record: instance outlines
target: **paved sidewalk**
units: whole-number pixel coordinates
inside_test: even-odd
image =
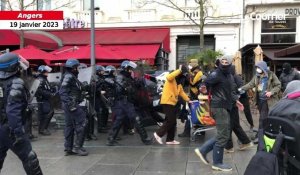
[[[68,156],[64,156],[63,147],[63,130],[53,130],[54,134],[50,136],[40,136],[36,141],[32,142],[34,150],[37,152],[44,175],[200,175],[219,175],[224,174],[243,175],[246,167],[249,161],[256,151],[256,146],[244,151],[238,151],[236,139],[234,135],[235,152],[231,154],[225,154],[224,158],[224,162],[232,164],[233,168],[232,172],[227,173],[212,171],[210,166],[204,165],[194,153],[194,148],[201,145],[207,139],[214,135],[214,131],[208,131],[205,136],[199,136],[195,142],[190,142],[188,138],[178,139],[182,144],[178,146],[159,145],[156,143],[150,146],[143,145],[137,134],[130,136],[121,134],[122,139],[120,143],[125,146],[111,147],[105,146],[107,134],[100,134],[97,141],[90,141],[85,143],[86,147],[90,154],[86,157]],[[1,175],[24,175],[25,173],[21,163],[13,153],[9,152],[4,164]],[[156,126],[146,127],[150,136],[157,128]],[[178,133],[182,132],[183,126],[178,120]],[[248,126],[245,126],[245,117],[241,117],[245,130],[248,130]],[[207,156],[211,160],[211,154]]]

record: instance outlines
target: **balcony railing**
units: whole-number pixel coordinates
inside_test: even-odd
[[[156,17],[157,13],[155,9],[136,9],[132,10],[125,10],[127,13],[127,18],[125,20],[130,22],[143,21],[153,21],[157,20]]]

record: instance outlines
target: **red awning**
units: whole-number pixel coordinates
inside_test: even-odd
[[[16,46],[20,45],[19,35],[13,31],[11,30],[0,30],[0,45],[3,46],[15,45]]]
[[[167,52],[170,52],[170,28],[127,28],[123,29],[95,29],[95,43],[102,45],[133,45],[154,44],[162,44],[163,48],[162,49]],[[47,31],[61,39],[64,45],[86,45],[90,44],[90,29],[64,29],[66,30]]]
[[[119,51],[126,54],[126,57],[127,59],[135,61],[144,60],[150,64],[152,64],[153,66],[156,56],[156,55],[160,47],[160,44],[148,44],[146,45],[104,45],[104,47],[115,51]]]
[[[25,48],[13,51],[12,52],[22,56],[24,58],[30,62],[30,64],[49,64],[50,62],[50,60],[57,59],[55,55],[49,53],[41,50],[37,48],[34,46],[27,46]]]
[[[58,43],[52,39],[44,35],[36,33],[24,33],[24,46],[33,45],[41,49],[48,50],[54,50],[58,48]]]
[[[60,50],[53,52],[56,57],[58,57],[54,60],[51,60],[51,63],[61,63],[70,58],[77,59],[84,63],[89,63],[90,61],[90,57],[91,49],[90,45],[86,46],[80,46],[76,47],[79,49],[72,49],[68,51],[64,52],[65,51],[60,49]],[[95,58],[97,62],[106,61],[107,63],[107,60],[122,60],[126,59],[126,55],[117,50],[110,50],[108,47],[107,49],[99,45],[95,45]]]

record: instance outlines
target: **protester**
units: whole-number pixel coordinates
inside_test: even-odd
[[[256,69],[256,74],[252,79],[250,82],[243,86],[238,90],[242,91],[242,90],[246,91],[250,89],[254,89],[254,94],[255,92],[254,98],[260,114],[259,123],[259,128],[262,128],[262,120],[266,118],[268,116],[269,108],[276,104],[276,103],[279,99],[279,93],[281,86],[281,84],[276,75],[272,71],[268,70],[267,64],[263,61],[260,61],[255,65]]]
[[[185,82],[188,75],[188,71],[187,67],[181,65],[178,69],[167,75],[165,84],[164,85],[160,104],[161,103],[163,107],[163,110],[166,116],[165,117],[165,121],[161,127],[155,132],[154,131],[154,136],[156,140],[159,144],[163,144],[162,137],[167,133],[166,144],[171,145],[177,145],[181,143],[179,142],[174,139],[175,135],[176,125],[176,105],[178,101],[178,96],[181,96],[186,102],[190,101],[190,100],[186,93],[184,92],[183,87],[184,82]]]
[[[284,92],[288,83],[294,80],[300,80],[300,73],[295,70],[292,68],[290,63],[284,63],[282,67],[282,71],[283,70],[279,78],[280,81],[282,86],[281,87],[282,92]]]
[[[199,91],[198,90],[202,81],[202,78],[203,74],[201,70],[199,65],[198,64],[198,60],[196,59],[191,59],[189,64],[189,68],[192,75],[192,76],[189,82],[190,88],[190,96],[191,100],[198,100]],[[178,133],[178,137],[190,137],[190,132],[191,128],[190,126],[190,122],[187,118],[185,124],[185,125],[183,133],[179,134]]]
[[[203,93],[207,93],[207,89],[211,94],[211,104],[210,104],[212,116],[216,122],[217,135],[207,141],[199,148],[195,148],[195,153],[199,156],[203,163],[208,165],[209,163],[207,156],[208,153],[213,150],[213,159],[212,170],[229,171],[233,170],[231,166],[223,163],[223,158],[224,148],[228,141],[230,136],[229,130],[230,124],[230,111],[232,108],[232,101],[236,101],[236,105],[238,105],[242,109],[242,105],[235,96],[232,95],[233,89],[233,78],[230,72],[232,61],[232,57],[227,55],[226,55],[219,58],[219,62],[218,66],[207,78],[204,82],[206,87],[202,87],[201,90]]]
[[[234,132],[238,139],[241,144],[239,146],[239,150],[244,150],[248,148],[253,146],[253,143],[252,143],[243,129],[240,124],[240,121],[238,109],[233,103],[230,113],[230,137],[225,147],[225,151],[229,153],[235,152],[234,151],[234,150],[232,138],[232,131]],[[234,89],[234,93],[236,96],[238,92],[238,88],[242,86],[243,85],[243,81],[242,78],[235,73],[235,67],[233,64],[231,67],[231,73],[233,76]],[[235,103],[235,101],[232,102]]]

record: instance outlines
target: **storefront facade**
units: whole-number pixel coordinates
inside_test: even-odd
[[[284,62],[291,62],[293,67],[300,67],[300,58],[295,55],[290,56],[275,54],[278,52],[282,52],[287,48],[297,45],[300,41],[300,2],[284,2],[272,3],[270,2],[262,4],[246,4],[245,9],[245,17],[241,24],[242,33],[241,42],[240,40],[241,46],[243,70],[244,75],[247,80],[251,77],[254,67],[254,56],[253,49],[259,45],[260,45],[263,51],[264,59],[267,63],[270,69],[279,75],[281,72],[281,67]]]

